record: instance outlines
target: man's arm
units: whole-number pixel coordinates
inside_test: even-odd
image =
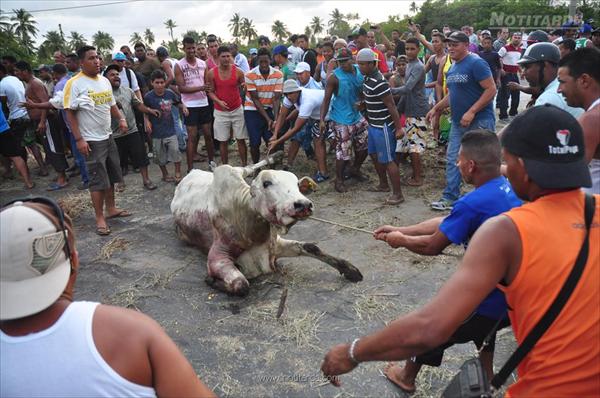
[[[40,84],[34,84],[32,87],[33,94],[35,98],[39,99],[41,103],[48,102],[49,98],[47,91],[42,83],[35,81],[35,82]],[[40,108],[41,112],[40,113],[40,120],[36,130],[41,133],[46,132],[46,123],[48,110],[45,108]]]
[[[512,282],[521,260],[521,244],[518,232],[510,219],[505,216],[498,216],[487,221],[478,229],[470,243],[463,259],[457,270],[429,303],[420,309],[394,321],[381,330],[360,339],[354,346],[354,356],[359,362],[368,361],[393,361],[405,359],[422,353],[448,340],[450,336],[502,279]],[[349,357],[349,344],[340,344],[332,348],[325,357],[321,369],[326,376],[334,376],[350,372],[356,365]],[[333,379],[333,383],[339,386],[339,380]]]
[[[271,139],[269,143],[269,149],[271,149],[290,138],[298,132],[306,123],[307,119],[298,117],[295,122],[293,126],[282,136],[278,138],[274,135]]]
[[[394,48],[395,44],[390,41],[385,34],[381,28],[377,27],[378,28],[374,31],[380,33],[380,35],[382,39],[382,41],[385,46],[387,50]]]
[[[118,108],[116,105],[112,105],[110,109],[111,115],[114,118],[119,120],[119,127],[123,133],[127,132],[128,128],[125,116],[123,114]]]
[[[182,71],[178,64],[176,64],[175,67],[175,78],[176,84],[178,88],[181,93],[192,93],[200,91],[205,91],[205,86],[186,86]]]
[[[374,235],[383,232],[388,232],[386,233],[397,231],[401,232],[406,235],[416,236],[423,235],[429,235],[435,233],[438,229],[445,217],[436,217],[417,224],[408,226],[401,227],[397,227],[389,225],[384,225],[378,228],[374,231]]]
[[[422,80],[425,81],[425,73],[423,68],[419,66],[415,66],[410,68],[410,72],[406,80],[404,85],[396,88],[391,89],[392,95],[404,95],[411,92],[417,83]]]
[[[291,109],[284,106],[280,107],[280,111],[276,117],[275,126],[274,124],[273,133],[273,137],[277,137],[279,131],[283,126],[285,124],[285,120]]]
[[[78,151],[85,157],[89,156],[90,149],[88,144],[85,140],[81,135],[79,128],[78,121],[76,116],[75,111],[71,110],[72,109],[65,108],[67,120],[70,130],[76,142],[76,146]]]
[[[252,90],[247,91],[258,113],[264,118],[267,123],[268,128],[272,128],[274,123],[265,110],[259,99],[258,94],[255,88]]]
[[[324,123],[327,114],[329,109],[330,103],[333,93],[337,91],[338,85],[338,80],[336,76],[332,74],[327,79],[327,83],[322,104],[320,110],[320,124]]]
[[[392,96],[391,91],[381,97],[382,101],[386,107],[393,120],[396,132],[396,138],[401,138],[404,134],[401,126],[400,117],[397,110],[395,103]]]
[[[219,105],[221,107],[226,110],[230,110],[226,102],[221,100],[218,98],[213,90],[207,92],[208,96],[214,103]],[[211,70],[207,72],[205,77],[205,81],[208,86],[213,87],[214,81],[214,74],[213,70]]]
[[[598,123],[600,119],[600,107],[596,106],[594,109],[581,115],[578,120],[583,129],[585,148],[585,158],[588,163],[593,159],[595,154],[599,151],[600,143],[600,136]]]
[[[460,123],[464,127],[468,127],[472,122],[476,114],[488,104],[492,101],[495,96],[497,91],[495,82],[491,76],[479,82],[480,86],[485,90],[480,97],[463,116]]]

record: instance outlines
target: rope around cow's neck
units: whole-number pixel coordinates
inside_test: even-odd
[[[337,226],[353,230],[360,232],[366,233],[370,235],[373,235],[373,231],[369,231],[365,229],[358,228],[336,222],[323,219],[312,216],[309,216],[310,219]]]

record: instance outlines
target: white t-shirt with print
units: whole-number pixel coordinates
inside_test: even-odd
[[[6,75],[0,82],[0,97],[7,97],[7,104],[9,111],[9,115],[8,120],[13,120],[25,117],[26,119],[28,115],[26,108],[18,106],[20,102],[25,102],[25,88],[23,83],[17,77]]]
[[[69,79],[65,86],[63,104],[65,109],[75,110],[81,136],[87,141],[102,141],[108,139],[111,133],[111,120],[110,107],[116,104],[113,94],[111,85],[108,79],[100,75],[91,77],[81,72]]]

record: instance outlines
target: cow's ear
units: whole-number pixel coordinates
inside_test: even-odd
[[[309,194],[317,190],[317,185],[315,181],[311,178],[306,176],[304,177],[303,177],[298,181],[298,185],[299,189],[302,194]]]

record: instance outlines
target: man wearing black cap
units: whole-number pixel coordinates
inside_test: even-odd
[[[349,343],[336,345],[326,355],[320,370],[337,386],[341,385],[339,375],[350,372],[362,362],[400,360],[417,355],[447,339],[473,311],[483,298],[496,286],[505,292],[512,326],[518,343],[522,343],[525,337],[547,310],[571,272],[585,240],[587,229],[584,214],[584,194],[579,187],[592,185],[584,156],[584,142],[581,127],[569,113],[551,105],[531,108],[517,116],[502,135],[503,150],[508,169],[508,177],[516,194],[529,203],[487,220],[475,233],[457,270],[431,301],[422,308],[390,323],[383,329]],[[596,209],[589,230],[589,250],[584,250],[585,265],[581,277],[562,310],[519,365],[519,379],[507,389],[511,397],[571,396],[575,397],[596,396],[600,393],[600,344],[600,277],[600,196],[595,194],[595,204],[590,200],[590,209]]]
[[[591,38],[592,42],[597,49],[600,49],[600,28],[597,28],[591,32]]]
[[[446,82],[449,94],[433,107],[427,115],[428,120],[440,115],[443,110],[450,106],[452,113],[452,120],[447,151],[446,178],[446,187],[443,193],[441,200],[431,203],[431,207],[436,210],[449,210],[460,195],[460,188],[461,178],[456,163],[462,135],[469,130],[480,128],[495,131],[495,116],[492,102],[496,92],[496,85],[490,68],[486,61],[474,54],[469,54],[469,37],[462,32],[458,31],[449,35],[446,39],[449,56],[454,62],[447,73]]]

